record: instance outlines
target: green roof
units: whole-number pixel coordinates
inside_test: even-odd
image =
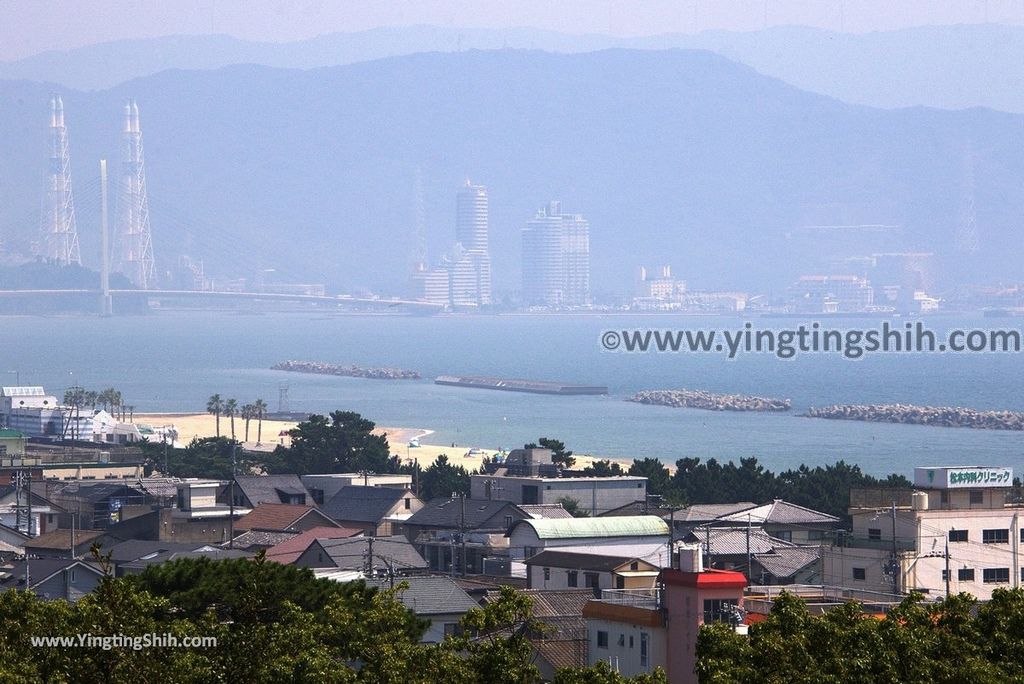
[[[631,536],[669,536],[669,525],[658,516],[646,515],[648,516],[617,516],[590,518],[552,519],[528,519],[517,521],[514,526],[530,525],[539,539],[563,539]]]
[[[26,435],[16,430],[8,429],[0,429],[0,439],[27,439]]]

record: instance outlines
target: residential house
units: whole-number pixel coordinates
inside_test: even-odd
[[[358,537],[335,539],[316,538],[294,563],[299,566],[314,568],[338,568],[344,570],[362,570],[371,575],[396,575],[423,574],[428,568],[428,564],[404,536],[392,536],[390,537]]]
[[[573,589],[578,588],[601,589],[630,589],[653,588],[661,569],[656,565],[638,558],[615,555],[604,555],[553,550],[545,550],[525,560],[527,571],[527,587],[533,589]]]
[[[313,499],[298,476],[293,474],[280,475],[250,476],[235,476],[233,491],[230,485],[226,487],[220,492],[219,499],[222,504],[229,504],[233,494],[235,507],[251,509],[263,503],[276,503],[305,505],[313,503]]]
[[[672,521],[677,536],[682,537],[696,528],[707,526],[724,517],[755,508],[756,504],[752,502],[738,502],[726,504],[695,504],[672,512],[661,517]]]
[[[0,429],[0,464],[11,467],[21,466],[20,459],[24,459],[28,438],[25,434],[17,430],[7,429]]]
[[[30,535],[35,536],[57,527],[59,514],[63,511],[48,500],[41,492],[45,492],[45,483],[34,483],[29,494],[29,487],[25,487],[21,490],[20,499],[17,487],[12,484],[0,485],[0,524],[15,529],[19,528],[19,521],[21,530],[27,532],[31,529]],[[31,510],[31,520],[27,519]],[[31,496],[31,505],[29,506],[29,496]]]
[[[230,548],[255,553],[261,550],[266,550],[299,536],[300,532],[287,532],[260,530],[249,530],[238,535],[232,540],[220,544],[221,548]]]
[[[89,557],[91,548],[94,543],[102,544],[106,537],[102,530],[63,529],[54,530],[25,541],[24,546],[25,552],[34,558],[67,559]]]
[[[125,519],[124,511],[126,507],[146,504],[145,493],[128,481],[103,481],[81,480],[72,481],[48,482],[48,494],[47,498],[67,513],[59,517],[60,527],[76,527],[80,529],[103,529]]]
[[[533,617],[544,625],[545,629],[541,634],[528,634],[533,652],[533,662],[539,668],[543,681],[552,681],[557,670],[568,667],[585,667],[587,663],[587,635],[586,622],[583,616],[583,608],[594,595],[592,590],[581,589],[553,590],[522,590],[533,602]],[[501,595],[499,590],[485,595],[485,603]]]
[[[9,560],[13,558],[24,554],[24,544],[31,539],[27,534],[13,528],[0,524],[0,560]]]
[[[339,526],[326,515],[312,506],[292,504],[261,503],[236,521],[234,526],[235,532],[243,532],[254,530],[285,532],[301,532],[318,527]]]
[[[383,486],[404,489],[412,488],[412,476],[401,474],[337,473],[317,474],[301,475],[300,479],[311,495],[315,504],[321,505],[330,500],[344,487],[357,485],[378,487]]]
[[[199,548],[204,545],[197,543],[193,544],[152,540],[129,539],[112,545],[103,549],[103,553],[109,556],[111,563],[114,567],[116,576],[121,576],[125,574],[124,566],[137,563],[154,558],[159,555],[181,551],[189,551]]]
[[[763,505],[721,516],[711,523],[712,525],[757,526],[773,537],[797,544],[819,544],[824,540],[831,540],[836,532],[843,524],[840,518],[781,500],[776,498],[773,502]]]
[[[630,476],[608,477],[523,477],[495,474],[471,474],[471,498],[480,500],[499,499],[519,504],[554,504],[566,499],[575,501],[580,509],[593,516],[646,498],[647,478]]]
[[[419,618],[429,620],[430,624],[421,639],[422,643],[440,643],[446,636],[458,633],[460,620],[469,610],[480,607],[454,580],[446,576],[426,575],[404,577],[401,581],[409,586],[397,593],[397,598]],[[368,579],[365,584],[383,590],[393,587],[393,580],[385,579]]]
[[[684,539],[688,543],[699,544],[704,551],[706,567],[745,571],[754,554],[768,554],[779,549],[793,547],[792,543],[773,537],[759,527],[723,527],[705,526],[691,531]],[[818,546],[804,548],[816,553],[820,550]]]
[[[135,574],[143,572],[148,567],[182,559],[190,559],[207,558],[211,560],[222,560],[242,558],[251,558],[254,554],[246,551],[235,549],[228,549],[217,546],[204,545],[193,549],[169,549],[161,550],[143,557],[134,561],[122,563],[117,569],[123,574]]]
[[[621,516],[607,517],[563,519],[527,519],[514,522],[508,533],[511,560],[521,562],[545,550],[567,547],[601,547],[601,551],[590,551],[594,553],[616,553],[613,548],[640,545],[650,546],[650,552],[662,547],[667,557],[670,536],[668,524],[658,516]],[[662,565],[656,558],[648,558],[647,553],[634,554]]]
[[[311,529],[303,532],[287,540],[282,541],[266,550],[266,560],[285,564],[290,564],[295,562],[309,547],[312,543],[318,539],[330,540],[362,536],[362,531],[353,529],[334,526],[328,527],[324,526]]]
[[[404,523],[405,533],[435,571],[448,572],[454,568],[461,575],[465,554],[465,573],[507,575],[510,571],[508,539],[505,535],[516,521],[532,518],[531,514],[519,506],[503,500],[483,500],[459,497],[442,497],[431,500]]]
[[[423,502],[410,490],[390,487],[344,486],[330,500],[321,507],[324,513],[341,526],[362,530],[365,534],[375,536],[389,536],[400,533],[405,522],[423,506]]]
[[[97,563],[73,559],[60,559],[52,558],[16,561],[0,568],[0,590],[13,589],[21,591],[28,589],[44,600],[63,600],[74,602],[95,589],[104,577],[104,572]],[[26,584],[26,573],[29,579]]]
[[[751,581],[763,585],[808,585],[821,583],[821,548],[816,546],[795,546],[791,547],[777,547],[769,552],[752,554],[752,569],[750,575]]]

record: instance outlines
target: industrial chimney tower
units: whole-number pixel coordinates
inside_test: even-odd
[[[50,165],[47,182],[47,191],[42,220],[40,250],[41,256],[62,265],[81,264],[81,258],[76,223],[70,171],[70,160],[67,129],[65,125],[62,99],[55,94],[51,99],[50,142]]]
[[[124,108],[124,122],[122,132],[121,157],[121,173],[118,188],[116,236],[113,269],[122,273],[141,289],[151,289],[154,285],[154,264],[145,176],[143,148],[138,109],[135,99],[129,99]]]

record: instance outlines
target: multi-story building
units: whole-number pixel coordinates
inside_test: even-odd
[[[452,306],[485,306],[491,304],[491,270],[489,246],[489,216],[487,187],[474,185],[468,180],[457,194],[456,209],[456,240],[460,246],[450,266],[450,302]]]
[[[661,310],[666,309],[678,309],[683,307],[687,290],[686,282],[673,278],[670,266],[666,265],[661,267],[657,277],[650,274],[645,267],[640,267],[638,272],[637,289],[633,304],[636,308]]]
[[[70,439],[88,441],[93,439],[93,419],[91,411],[61,405],[55,396],[46,394],[43,387],[32,386],[28,387],[0,387],[0,422],[10,429],[17,430],[32,438]]]
[[[435,268],[415,271],[411,277],[413,299],[435,304],[448,305],[450,300],[450,271],[446,268]]]
[[[1024,544],[1023,505],[1011,500],[1012,474],[1011,468],[970,466],[966,467],[915,467],[914,489],[854,490],[851,494],[852,531],[834,544],[822,549],[824,584],[868,590],[901,593],[917,590],[933,595],[966,592],[986,601],[996,587],[1019,587],[1024,580],[1021,551]]]
[[[798,282],[792,287],[792,295],[795,308],[800,312],[816,313],[858,312],[866,310],[874,305],[874,291],[867,279],[851,275],[806,275],[800,277]]]
[[[590,257],[589,222],[579,214],[562,214],[560,202],[552,200],[527,224],[522,233],[522,256],[523,300],[526,305],[551,307],[572,306],[586,306],[590,304]]]
[[[646,501],[647,478],[638,476],[596,477],[543,477],[473,474],[471,478],[471,496],[475,499],[498,499],[510,501],[517,504],[556,504],[565,499],[573,499],[580,509],[592,516],[638,501]]]

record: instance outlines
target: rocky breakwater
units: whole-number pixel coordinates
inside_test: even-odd
[[[678,390],[646,390],[629,397],[627,401],[645,404],[683,408],[692,408],[716,411],[736,411],[779,412],[791,410],[791,400],[735,394],[716,394],[704,391],[680,389]]]
[[[271,366],[271,370],[276,370],[301,373],[375,379],[420,379],[420,373],[413,371],[394,368],[364,368],[352,365],[337,365],[328,363],[305,361],[288,360]]]
[[[803,415],[807,417],[833,419],[935,426],[1001,430],[1024,430],[1024,413],[1007,411],[979,411],[974,409],[957,407],[927,407],[899,404],[889,405],[835,405],[823,408],[811,408]]]

